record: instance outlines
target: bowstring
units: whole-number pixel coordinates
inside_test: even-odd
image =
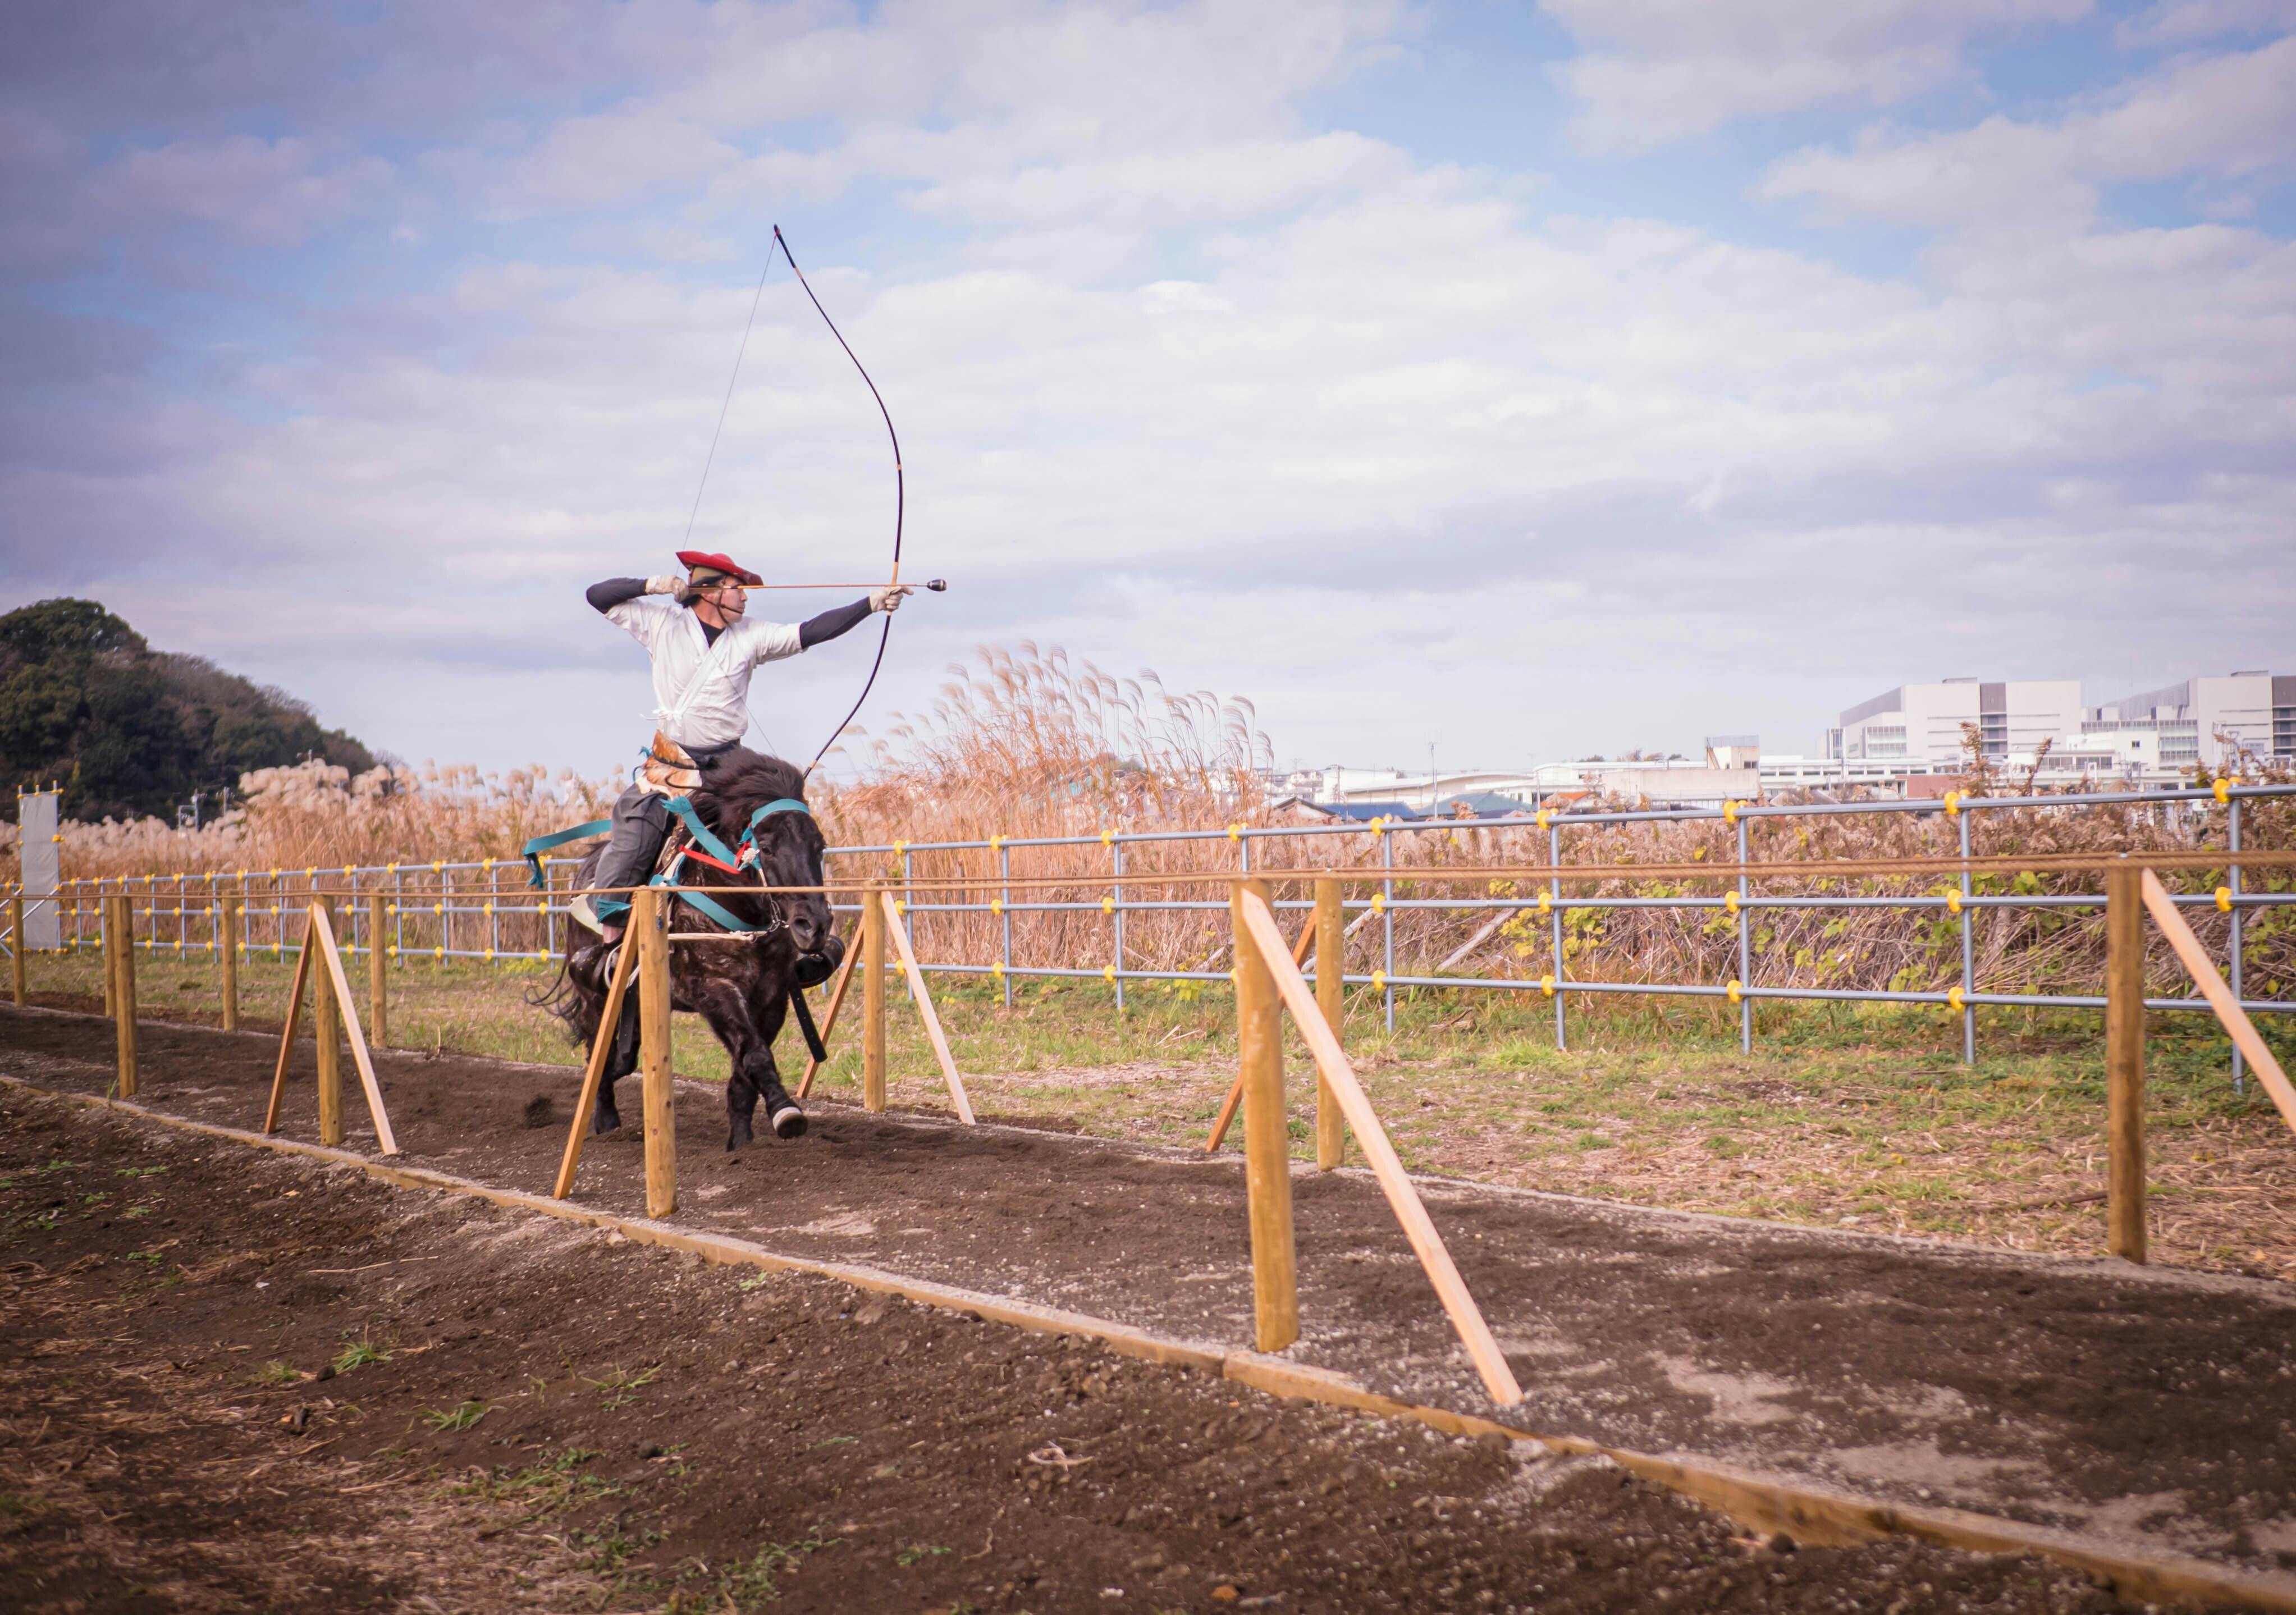
[[[897,583],[901,556],[905,504],[905,480],[898,435],[886,406],[874,382],[810,287],[801,269],[797,264],[777,224],[774,226],[774,240],[808,297],[868,388],[886,425],[891,447],[897,481],[897,509],[890,580]],[[889,646],[892,613],[887,611],[878,648],[860,695],[804,770],[808,777],[854,720],[872,690]]]
[[[772,255],[769,250],[755,291],[735,359],[710,443],[682,544],[689,544],[709,476],[726,418],[765,285],[770,275]]]

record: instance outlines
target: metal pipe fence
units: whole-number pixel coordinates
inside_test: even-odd
[[[2225,882],[2210,890],[2174,894],[2177,905],[2226,916],[2224,952],[2234,994],[2252,1014],[2296,1014],[2296,995],[2248,997],[2256,923],[2296,903],[2296,890],[2256,889],[2242,881],[2243,809],[2296,800],[2296,786],[2218,784],[2214,789],[2037,797],[1948,797],[1939,802],[1783,804],[1529,814],[1513,819],[1333,823],[844,846],[828,849],[830,880],[850,881],[857,865],[895,886],[926,971],[993,979],[1009,1007],[1016,979],[1103,980],[1121,1010],[1127,982],[1225,982],[1228,880],[1250,873],[1281,883],[1300,849],[1341,844],[1351,879],[1375,890],[1344,900],[1351,933],[1375,919],[1374,969],[1341,976],[1378,994],[1384,1024],[1392,1030],[1398,992],[1417,989],[1535,993],[1553,1000],[1555,1046],[1569,1047],[1567,1002],[1576,996],[1720,999],[1735,1010],[1742,1049],[1752,1049],[1757,1003],[1797,1001],[1940,1006],[1961,1018],[1962,1059],[1974,1061],[1979,1008],[2099,1009],[2103,995],[2072,991],[1980,991],[1979,919],[1987,914],[2102,914],[2103,891],[1980,891],[1967,867],[1942,890],[1866,893],[1758,891],[1746,869],[1756,828],[1800,821],[1938,819],[1953,824],[1959,857],[1972,856],[1972,827],[1982,816],[2029,811],[2061,816],[2115,808],[2170,818],[2223,809]],[[437,962],[549,960],[559,952],[578,859],[545,860],[545,888],[531,889],[521,859],[70,879],[56,892],[66,950],[98,945],[102,896],[141,898],[141,947],[185,955],[216,951],[224,902],[239,903],[241,954],[284,959],[300,948],[306,905],[322,890],[339,898],[347,950]],[[1795,967],[1765,946],[1759,916],[1901,912],[1953,927],[1959,980],[1950,986],[1832,987],[1792,979]],[[1640,912],[1693,916],[1712,930],[1734,973],[1723,980],[1572,980],[1571,917]],[[1726,890],[1569,894],[1565,884],[1633,882],[1633,867],[1599,863],[1575,878],[1564,864],[1565,833],[1669,825],[1718,828],[1741,868],[1718,881]],[[1517,962],[1531,956],[1539,921],[1545,955],[1534,974],[1449,974],[1398,969],[1399,919],[1488,916],[1508,911]],[[1483,848],[1543,847],[1546,869],[1537,890],[1416,897],[1400,889],[1445,873],[1439,863],[1398,863],[1398,844],[1424,852],[1431,836]],[[1096,848],[1105,862],[1026,873],[1016,901],[1014,854],[1052,865]],[[1224,843],[1234,850],[1227,868],[1169,860]],[[1037,922],[1034,958],[1016,957],[1015,917]],[[2145,1000],[2154,1011],[2204,1012],[2202,998],[2162,996]],[[1142,939],[1127,916],[1183,920]],[[1201,896],[1127,897],[1148,882],[1168,892],[1201,886]],[[366,898],[384,897],[384,935],[377,938]],[[2278,947],[2267,976],[2278,985],[2289,975]],[[1276,900],[1279,911],[1312,908],[1303,895]],[[928,933],[951,957],[922,960]],[[1824,879],[1822,860],[1795,873]],[[949,871],[919,873],[920,859]]]

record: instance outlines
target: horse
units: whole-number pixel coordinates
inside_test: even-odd
[[[726,1091],[729,1153],[754,1142],[752,1117],[761,1097],[775,1136],[793,1139],[807,1131],[806,1115],[782,1083],[772,1047],[796,993],[827,978],[843,952],[826,898],[818,890],[768,892],[759,888],[821,886],[824,838],[809,812],[785,808],[752,819],[768,803],[803,800],[804,775],[789,762],[738,746],[713,761],[687,797],[701,820],[726,848],[740,852],[734,870],[688,857],[676,878],[677,884],[708,888],[707,900],[752,930],[744,943],[672,941],[669,946],[672,1008],[700,1013],[728,1053],[732,1069]],[[537,1002],[564,1022],[578,1045],[589,1048],[598,1034],[615,955],[581,926],[570,925],[560,983]],[[632,983],[599,1089],[591,1131],[599,1135],[620,1127],[614,1084],[637,1066],[636,988]],[[670,896],[672,931],[730,932],[706,910]],[[580,865],[577,886],[590,886],[604,848],[593,850]],[[682,825],[671,842],[700,854]]]

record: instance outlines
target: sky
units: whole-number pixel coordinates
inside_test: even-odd
[[[775,223],[885,398],[902,448],[905,579],[949,579],[901,608],[863,727],[922,710],[980,646],[1058,645],[1111,674],[1249,697],[1283,764],[1498,767],[1756,731],[1769,752],[1813,752],[1840,709],[1906,681],[2078,676],[2095,701],[2198,674],[2296,665],[2296,0],[1639,0],[926,4],[15,0],[0,13],[0,609],[63,594],[102,600],[152,641],[293,691],[322,717],[406,760],[617,769],[650,730],[644,654],[581,600],[597,578],[662,572],[689,543],[791,583],[888,576],[897,479],[876,405],[769,243]],[[758,734],[808,757],[862,687],[874,627],[758,672]],[[792,620],[850,596],[791,593],[759,612]]]

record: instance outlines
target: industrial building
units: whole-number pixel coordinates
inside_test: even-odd
[[[2193,679],[2087,708],[2078,680],[1988,681],[1958,678],[1887,691],[1844,711],[1827,738],[1827,758],[1841,761],[1906,761],[1948,772],[1966,764],[1965,727],[1974,726],[1985,757],[2005,765],[2035,757],[2046,742],[2053,763],[2080,754],[2073,772],[2186,772],[2203,763],[2213,770],[2236,768],[2243,752],[2259,758],[2296,760],[2296,677],[2253,670]]]
[[[2124,750],[2142,750],[2128,742],[2153,740],[2161,767],[2187,768],[2204,762],[2214,771],[2236,767],[2239,752],[2279,762],[2296,762],[2296,676],[2254,670],[2218,676],[2200,676],[2109,702],[2087,715],[2080,732],[2085,738],[2108,744],[2117,740]]]
[[[1954,678],[1933,684],[1905,685],[1874,697],[1842,712],[1840,726],[1828,733],[1826,756],[1837,760],[1911,760],[1944,771],[1959,767],[1966,760],[1965,727],[1975,726],[1988,758],[2005,758],[2015,751],[2028,753],[2063,734],[2079,734],[2085,714],[2079,680],[1988,682],[1972,678]]]
[[[1970,761],[1965,735],[1973,727],[1985,758],[2005,775],[2028,777],[2035,790],[2167,787],[2189,782],[2195,766],[2235,771],[2243,756],[2296,765],[2296,676],[2243,671],[2194,678],[2088,708],[2078,680],[1998,681],[1963,678],[1901,686],[1851,707],[1828,732],[1824,757],[1763,753],[1756,734],[1710,735],[1702,758],[1635,756],[1546,763],[1521,770],[1466,769],[1424,773],[1333,767],[1265,776],[1270,797],[1336,816],[1500,814],[1512,803],[1529,808],[1595,799],[1646,800],[1654,806],[1710,807],[1792,791],[1859,791],[1878,797],[1934,796],[1958,783]]]

